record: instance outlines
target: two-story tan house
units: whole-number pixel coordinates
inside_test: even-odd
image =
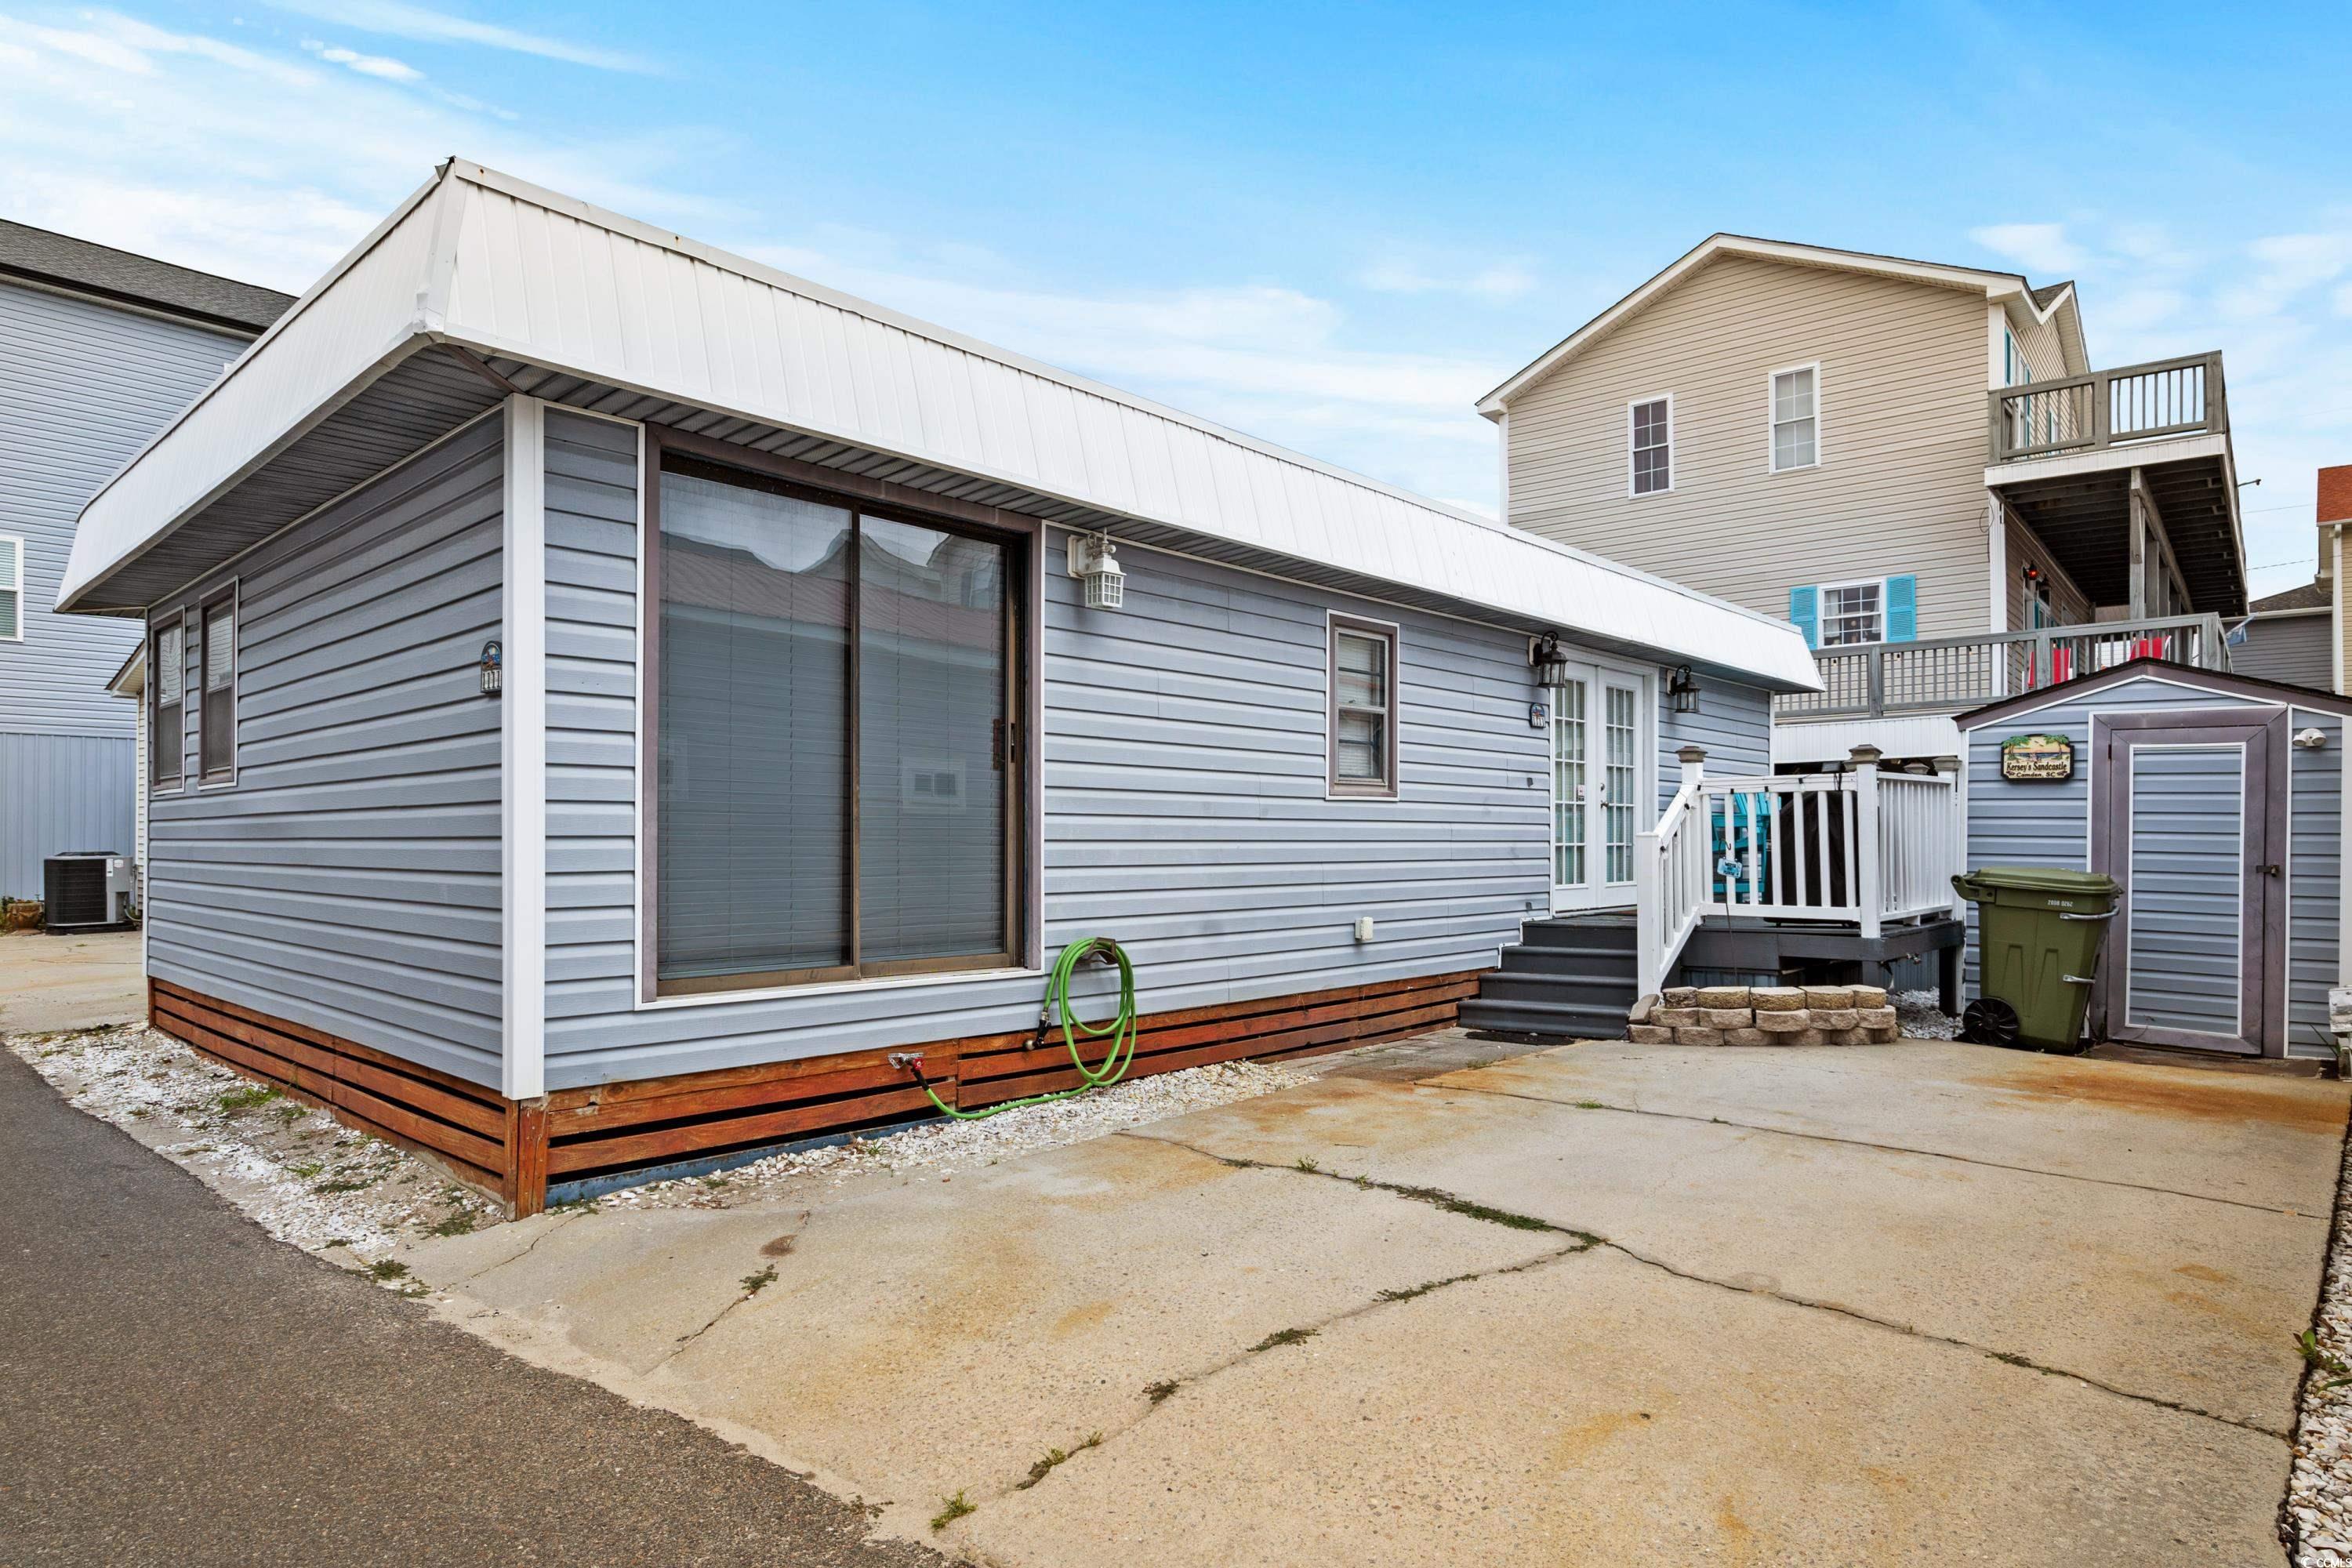
[[[1865,740],[1898,759],[1956,753],[1950,713],[1990,698],[2150,652],[2204,665],[2227,661],[2217,618],[2246,610],[2245,574],[2220,355],[2107,371],[2092,368],[2074,287],[1995,271],[1716,234],[1512,375],[1477,405],[1500,428],[1507,521],[1795,623],[1816,648],[1828,689],[1778,704],[1774,761],[1783,768],[1834,761]]]

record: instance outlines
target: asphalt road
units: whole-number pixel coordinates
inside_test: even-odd
[[[530,1367],[429,1318],[424,1309],[269,1238],[192,1177],[107,1125],[74,1110],[16,1057],[0,1050],[0,1564],[516,1564],[937,1565],[941,1560],[921,1548],[868,1541],[859,1510],[673,1416],[635,1407],[593,1385]]]

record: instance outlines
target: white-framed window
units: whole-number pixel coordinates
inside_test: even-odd
[[[1673,398],[1671,395],[1635,401],[1628,404],[1628,494],[1634,497],[1670,491],[1673,488]]]
[[[1820,462],[1819,397],[1820,367],[1817,362],[1771,372],[1769,383],[1769,468],[1775,473],[1812,467]]]
[[[1329,713],[1327,784],[1332,797],[1394,798],[1399,795],[1396,696],[1398,628],[1394,625],[1332,614],[1328,649]]]
[[[176,789],[182,782],[185,743],[183,703],[185,669],[184,616],[176,616],[156,622],[151,630],[148,682],[150,706],[150,769],[152,784],[158,789]]]
[[[1820,585],[1820,647],[1850,646],[1885,641],[1886,596],[1884,578]]]
[[[22,642],[24,638],[24,541],[20,536],[0,535],[0,642]]]
[[[236,775],[237,584],[234,582],[203,602],[199,611],[199,702],[198,714],[200,783],[208,785],[234,784]]]

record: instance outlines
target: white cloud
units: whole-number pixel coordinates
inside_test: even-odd
[[[432,9],[403,0],[269,0],[278,8],[364,31],[427,43],[475,45],[608,70],[650,73],[657,69],[652,63],[631,54],[532,33]]]
[[[1376,292],[1414,295],[1437,293],[1464,295],[1493,303],[1518,299],[1535,289],[1538,280],[1531,268],[1516,261],[1498,261],[1466,267],[1448,268],[1401,255],[1389,255],[1366,268],[1357,279],[1364,287]]]
[[[301,46],[324,61],[343,66],[361,74],[400,82],[422,81],[424,73],[400,60],[387,57],[365,55],[340,46],[330,46],[317,39],[304,39]]]
[[[2030,272],[2057,276],[2078,270],[2086,258],[2067,236],[2064,225],[2053,223],[2010,223],[1971,228],[1969,237],[1988,250],[2024,266]]]

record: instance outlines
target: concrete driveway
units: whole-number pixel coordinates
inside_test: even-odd
[[[513,1350],[708,1423],[879,1510],[882,1525],[1003,1564],[1859,1563],[2273,1563],[2304,1328],[2315,1304],[2344,1138],[2346,1087],[2305,1079],[1904,1042],[1891,1047],[1741,1051],[1589,1044],[1426,1077],[1411,1053],[1381,1052],[1297,1089],[953,1176],[878,1178],[758,1210],[566,1214],[432,1244],[411,1261],[457,1292],[454,1317]],[[957,1495],[973,1510],[934,1533],[929,1521]]]
[[[0,1034],[30,1034],[131,1022],[145,1017],[146,1003],[139,931],[63,934],[25,931],[0,935]]]

